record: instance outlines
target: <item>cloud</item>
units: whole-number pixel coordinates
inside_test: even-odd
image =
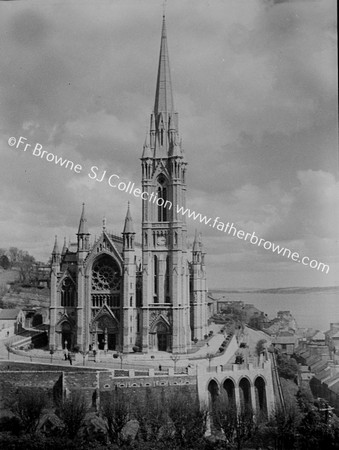
[[[271,239],[334,259],[333,247],[336,231],[335,207],[337,159],[337,116],[335,2],[302,2],[222,1],[196,1],[171,1],[167,11],[167,26],[175,105],[179,113],[180,131],[189,164],[187,206],[212,217],[218,216]],[[140,184],[140,157],[154,98],[162,10],[158,1],[103,1],[99,3],[65,2],[4,2],[0,5],[1,73],[0,83],[1,215],[1,231],[4,241],[30,250],[43,260],[48,257],[55,234],[75,235],[82,202],[86,202],[89,223],[95,235],[99,230],[103,214],[117,233],[122,229],[127,200],[131,200],[134,220],[140,224],[140,202],[89,179],[87,173],[92,164]],[[214,284],[223,279],[225,270],[231,270],[238,282],[249,273],[247,284],[256,283],[266,279],[267,269],[284,283],[297,278],[281,260],[230,239],[221,239],[217,231],[206,226],[206,246],[216,275],[211,275]],[[82,174],[76,174],[9,147],[7,141],[10,136],[25,136],[32,144],[38,142],[48,151],[81,164],[84,168]],[[312,276],[302,270],[300,281],[312,283]],[[196,224],[188,224],[192,232]]]

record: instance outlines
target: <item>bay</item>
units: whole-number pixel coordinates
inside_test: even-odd
[[[212,290],[214,298],[223,298],[232,301],[242,301],[246,303],[252,304],[260,310],[267,314],[270,319],[276,317],[278,311],[290,311],[296,320],[299,327],[306,328],[312,328],[324,331],[329,330],[331,322],[339,322],[339,287],[314,288],[287,288],[264,290],[251,290],[247,289],[241,290],[230,290],[224,289]]]

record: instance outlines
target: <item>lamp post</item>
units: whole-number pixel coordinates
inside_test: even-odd
[[[6,343],[5,346],[7,350],[8,354],[8,361],[10,358],[10,343]]]
[[[82,354],[83,360],[83,366],[85,366],[85,359],[89,352],[90,351],[86,350],[88,351],[84,350],[79,352]]]
[[[179,362],[180,357],[177,355],[171,355],[170,359],[171,357],[171,359],[174,363],[174,372],[176,372],[176,365],[178,360]]]
[[[209,372],[211,368],[211,361],[213,357],[213,354],[209,353],[206,355],[207,360],[208,358],[209,364]]]
[[[122,369],[123,361],[123,357],[124,359],[125,355],[124,353],[120,351],[119,353],[119,357],[121,362],[120,369]]]

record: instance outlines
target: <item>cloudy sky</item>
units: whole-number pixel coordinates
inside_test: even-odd
[[[326,286],[339,284],[338,220],[339,200],[338,177],[336,32],[336,2],[331,0],[316,1],[222,0],[167,0],[166,18],[175,107],[179,113],[180,131],[189,164],[187,206],[203,214],[236,224],[239,228],[329,265],[330,273],[322,273],[188,219],[189,232],[193,236],[195,227],[202,233],[207,255],[209,287],[259,287]],[[140,185],[140,158],[154,100],[163,6],[161,0],[49,0],[0,1],[0,156],[0,247],[16,246],[32,253],[37,259],[48,260],[55,236],[75,240],[82,202],[86,203],[88,222],[93,238],[100,233],[102,217],[107,216],[107,228],[117,234],[121,234],[127,202],[131,202],[132,215],[137,225],[141,219],[141,200],[88,178],[89,168],[93,165]],[[47,151],[82,165],[80,174],[35,156],[21,145],[17,148],[8,145],[8,138],[24,136],[33,149],[37,142]]]

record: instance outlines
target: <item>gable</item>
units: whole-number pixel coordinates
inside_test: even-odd
[[[114,237],[103,231],[101,236],[95,243],[92,248],[85,260],[85,264],[90,267],[96,258],[100,255],[107,254],[113,257],[117,262],[122,274],[123,261],[121,253],[118,251],[116,243],[114,241]]]

